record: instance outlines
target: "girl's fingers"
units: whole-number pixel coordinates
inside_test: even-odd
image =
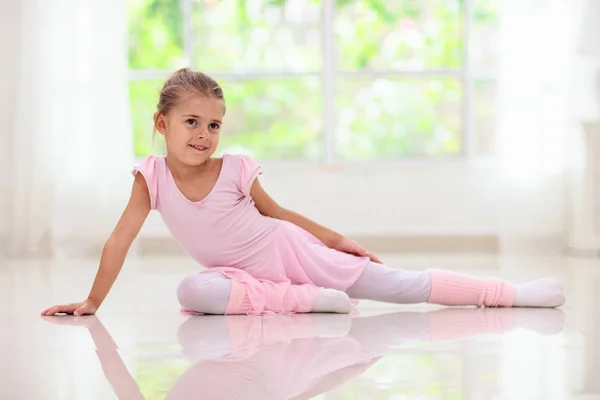
[[[368,253],[366,251],[356,250],[351,253],[359,257],[368,257]]]
[[[74,315],[76,316],[80,316],[84,314],[86,310],[86,306],[81,306],[74,311]]]
[[[44,311],[46,312],[42,315],[51,316],[52,316],[56,314],[57,313],[68,313],[66,314],[72,313],[77,306],[78,305],[70,304],[68,305],[61,305],[52,307]]]
[[[381,261],[374,255],[367,250],[359,246],[357,246],[357,253],[359,256],[366,257],[370,258],[373,262],[381,263]]]
[[[370,253],[368,253],[368,255],[371,260],[372,261],[376,263],[383,264],[383,263],[379,258],[374,255]]]
[[[53,315],[57,312],[58,312],[59,307],[55,306],[50,308],[46,311],[46,315]]]
[[[56,312],[55,310],[59,307],[57,306],[51,306],[53,307],[49,307],[45,309],[42,313],[44,315],[46,315],[51,312]]]
[[[352,252],[360,256],[367,256],[368,254],[367,250],[357,244],[354,244],[354,247]]]

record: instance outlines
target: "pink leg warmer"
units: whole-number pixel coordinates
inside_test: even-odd
[[[260,281],[252,279],[238,280],[232,279],[231,292],[226,312],[226,314],[247,314],[251,315],[270,314],[279,314],[308,313],[314,308],[318,301],[321,288],[310,284],[298,285],[292,285],[287,282],[276,283],[268,281]]]
[[[513,303],[515,295],[515,291],[514,284],[505,280],[494,278],[478,278],[465,274],[443,270],[429,270],[431,277],[431,292],[427,302],[433,304],[457,306],[464,306],[471,305],[491,307],[511,307]]]

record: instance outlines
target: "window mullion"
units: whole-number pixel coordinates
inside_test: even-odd
[[[193,0],[180,0],[180,4],[183,18],[183,40],[185,57],[187,66],[191,67],[194,63],[194,38],[193,15],[193,6],[194,8]],[[199,2],[197,6],[203,6]]]
[[[336,118],[335,100],[336,78],[336,55],[334,25],[335,5],[335,0],[322,0],[322,20],[321,45],[323,64],[321,74],[322,79],[323,107],[323,149],[325,164],[331,164],[334,162],[335,154],[335,140]]]
[[[473,153],[473,138],[472,109],[473,108],[472,99],[473,89],[470,62],[470,48],[472,0],[466,0],[462,2],[461,13],[463,21],[461,25],[461,37],[463,45],[461,59],[462,66],[461,79],[462,88],[461,105],[461,152],[463,156],[470,157]]]

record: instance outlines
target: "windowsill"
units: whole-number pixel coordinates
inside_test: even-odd
[[[297,159],[287,160],[267,159],[265,160],[257,159],[264,169],[269,170],[296,170],[300,169],[304,171],[319,172],[348,172],[378,170],[378,171],[387,169],[394,170],[401,168],[414,168],[424,170],[435,170],[441,167],[445,168],[454,166],[458,168],[481,167],[492,167],[496,159],[492,156],[472,157],[457,156],[455,157],[419,157],[396,159],[384,159],[349,161],[335,161],[331,163],[327,163],[322,161],[317,161]],[[145,157],[135,157],[136,163],[140,163]]]

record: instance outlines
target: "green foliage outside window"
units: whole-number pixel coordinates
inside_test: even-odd
[[[463,51],[461,1],[441,0],[337,0],[334,28],[337,68],[335,102],[335,154],[338,159],[364,159],[454,155],[461,151],[463,127],[461,99],[465,89],[457,76],[412,76],[396,74],[392,71],[461,69]],[[320,74],[323,63],[321,44],[321,1],[251,0],[199,0],[190,3],[186,11],[194,29],[192,67],[209,73],[240,74],[257,72],[309,74],[300,76],[247,79],[217,79],[224,88],[228,110],[221,139],[222,149],[242,149],[261,159],[319,159],[323,157],[323,91]],[[184,8],[181,0],[128,0],[129,16],[129,63],[132,70],[172,70],[187,65],[184,38]],[[129,85],[134,124],[135,151],[138,156],[163,151],[161,138],[152,139],[152,120],[161,80],[135,80]],[[475,68],[493,68],[497,61],[493,45],[497,32],[498,11],[494,0],[475,1],[472,16],[471,65]],[[472,125],[476,143],[487,149],[493,128],[494,83],[474,82]],[[384,71],[384,75],[367,77],[348,74],[360,72]]]

